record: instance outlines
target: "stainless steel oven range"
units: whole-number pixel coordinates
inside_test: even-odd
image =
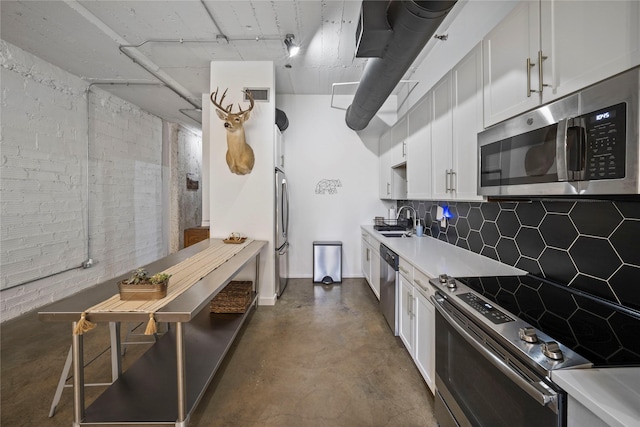
[[[454,278],[442,275],[429,282],[436,290],[432,300],[436,308],[436,379],[435,416],[440,426],[520,426],[566,426],[566,393],[551,380],[553,370],[618,365],[639,365],[640,361],[638,344],[627,342],[621,331],[639,330],[640,313],[529,275],[525,276]]]

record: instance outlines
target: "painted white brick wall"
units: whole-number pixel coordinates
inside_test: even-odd
[[[164,199],[162,181],[162,120],[93,86],[89,97],[89,121],[87,115],[86,82],[0,39],[1,122],[0,131],[0,214],[0,266],[1,272],[0,315],[3,321],[69,295],[164,256],[162,211]],[[87,125],[89,128],[89,212],[90,254],[97,264],[89,269],[75,269],[22,285],[15,285],[79,265],[86,257],[86,183]]]

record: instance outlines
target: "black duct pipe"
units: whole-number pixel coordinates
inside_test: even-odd
[[[369,58],[352,103],[346,111],[346,123],[349,128],[357,131],[365,129],[369,123],[415,60],[440,24],[454,5],[457,0],[435,0],[431,1],[391,1],[387,10],[387,17],[393,32],[382,58]]]

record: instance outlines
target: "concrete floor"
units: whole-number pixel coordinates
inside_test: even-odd
[[[432,410],[433,397],[400,340],[393,336],[378,309],[378,301],[363,279],[345,279],[341,285],[313,285],[310,279],[292,280],[275,307],[259,307],[241,333],[190,420],[193,427],[226,426],[436,426]],[[66,388],[54,417],[48,418],[49,408],[70,343],[70,325],[39,322],[35,312],[1,324],[1,426],[71,426],[72,417],[72,390]],[[102,326],[85,335],[85,359],[89,360],[108,346],[108,328]],[[110,374],[108,352],[89,365],[85,375],[87,382],[108,381]],[[146,346],[133,346],[123,360],[124,370],[145,350]],[[87,390],[87,405],[102,391],[101,386]]]

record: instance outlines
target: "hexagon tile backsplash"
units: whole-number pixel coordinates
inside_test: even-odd
[[[425,222],[425,234],[514,266],[534,274],[633,309],[640,311],[640,202],[596,201],[557,201],[476,202],[400,201],[397,206],[412,205]],[[452,216],[443,228],[436,219],[437,206],[448,206]]]

